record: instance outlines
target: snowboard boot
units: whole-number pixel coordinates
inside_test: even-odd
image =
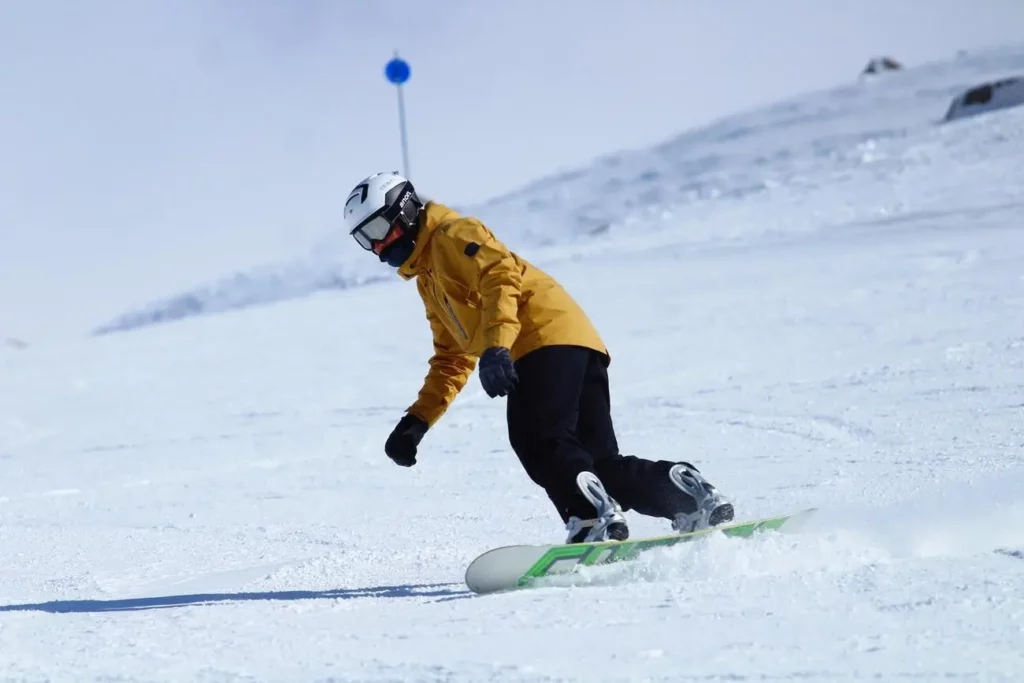
[[[668,476],[673,484],[692,499],[693,503],[689,510],[677,512],[673,519],[672,528],[681,533],[697,531],[729,522],[734,518],[734,509],[732,504],[724,497],[700,474],[696,467],[686,462],[675,464],[669,471]]]
[[[574,516],[569,517],[566,527],[569,533],[566,543],[613,541],[622,541],[628,539],[628,528],[620,506],[607,493],[599,479],[592,473],[584,471],[577,476],[576,482],[585,498],[595,507],[596,517],[591,519],[584,519]]]

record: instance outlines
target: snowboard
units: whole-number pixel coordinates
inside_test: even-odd
[[[695,541],[713,534],[720,534],[734,538],[748,538],[758,532],[769,530],[789,533],[798,530],[800,524],[816,511],[816,507],[793,513],[769,518],[730,523],[694,532],[626,540],[572,544],[514,545],[495,548],[483,553],[470,563],[465,573],[465,584],[474,593],[483,594],[529,587],[538,578],[575,572],[578,568],[633,560],[646,550]]]

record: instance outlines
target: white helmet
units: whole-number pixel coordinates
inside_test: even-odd
[[[411,182],[396,172],[386,172],[371,175],[355,186],[347,198],[344,209],[344,226],[361,247],[378,255],[381,261],[399,267],[411,253],[418,226],[418,217],[422,204]]]

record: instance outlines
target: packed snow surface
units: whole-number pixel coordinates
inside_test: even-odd
[[[420,386],[430,351],[429,332],[414,286],[391,277],[366,287],[310,288],[314,295],[138,329],[0,354],[0,679],[140,681],[372,680],[433,681],[683,681],[1022,680],[1024,670],[1024,110],[1009,110],[940,125],[942,105],[970,79],[1021,67],[1021,52],[1006,51],[904,72],[736,117],[655,149],[617,156],[621,183],[613,192],[604,164],[480,209],[496,232],[561,281],[589,312],[610,347],[613,411],[623,452],[692,461],[733,500],[742,519],[817,506],[822,512],[804,533],[683,545],[536,589],[480,597],[467,592],[461,578],[472,558],[495,545],[559,541],[565,535],[544,494],[528,480],[506,442],[503,401],[486,399],[476,377],[423,443],[417,467],[397,468],[383,455],[382,442]],[[633,537],[668,532],[668,523],[628,513]],[[601,221],[567,217],[585,195]],[[370,258],[367,273],[387,276]]]

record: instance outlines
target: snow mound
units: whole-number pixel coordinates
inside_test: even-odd
[[[100,335],[137,329],[156,324],[179,320],[195,316],[264,305],[304,296],[324,290],[344,289],[368,284],[383,279],[383,274],[369,274],[339,263],[318,263],[298,262],[284,265],[269,265],[246,272],[239,272],[209,285],[202,286],[120,315],[97,328],[94,333]]]

